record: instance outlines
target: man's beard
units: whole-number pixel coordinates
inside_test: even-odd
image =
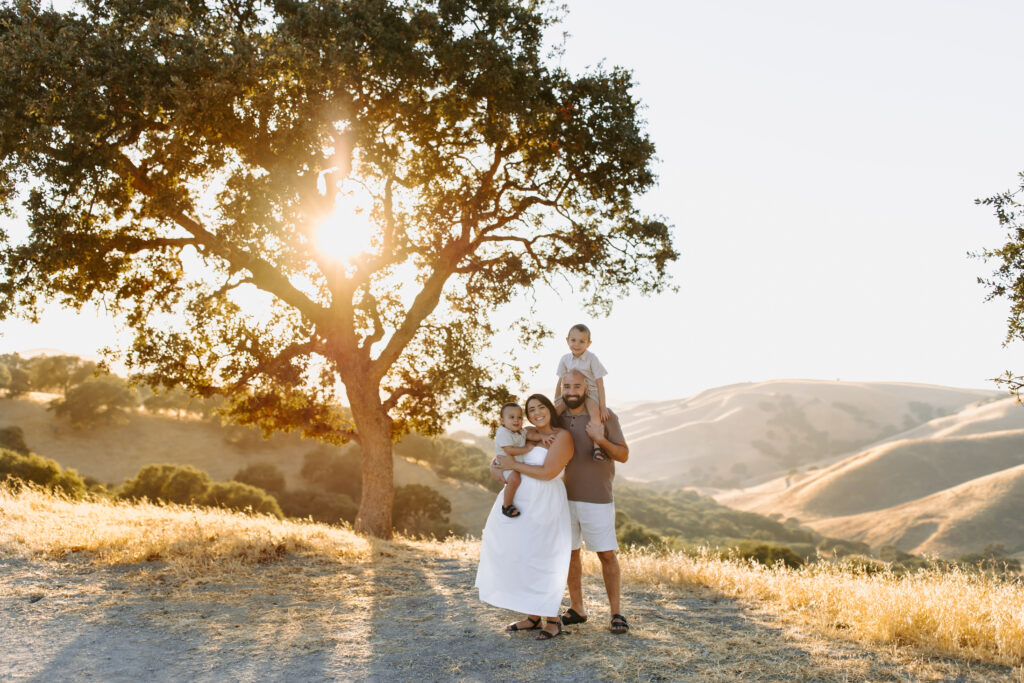
[[[567,407],[571,409],[575,409],[579,407],[585,403],[585,396],[569,396],[563,395],[563,401]]]

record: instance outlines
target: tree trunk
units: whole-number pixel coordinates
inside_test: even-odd
[[[357,397],[350,394],[351,409],[360,436],[359,441],[361,457],[362,491],[355,527],[355,531],[386,539],[392,538],[392,507],[394,495],[391,431],[391,421],[385,412],[378,397],[365,395]]]

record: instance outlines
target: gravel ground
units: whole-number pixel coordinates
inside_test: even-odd
[[[115,566],[92,564],[86,559],[47,560],[0,556],[0,680],[198,681],[437,680],[493,681],[538,678],[565,680],[948,681],[1024,680],[1018,670],[872,648],[812,632],[763,611],[694,587],[625,586],[625,611],[634,628],[626,636],[611,635],[600,580],[588,577],[585,587],[592,613],[590,621],[551,641],[537,642],[531,633],[506,634],[501,627],[518,616],[480,603],[473,588],[475,562],[466,558],[445,558],[412,549],[400,555],[383,552],[370,564],[347,564],[309,557],[289,557],[231,575],[189,576],[162,562]]]

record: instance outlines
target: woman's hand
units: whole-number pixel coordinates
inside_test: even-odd
[[[495,460],[498,468],[503,470],[510,469],[514,470],[517,463],[512,456],[505,454],[497,456]]]
[[[492,478],[499,483],[504,484],[506,483],[501,469],[497,463],[497,457],[491,463],[489,468]]]

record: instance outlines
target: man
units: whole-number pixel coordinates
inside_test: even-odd
[[[570,607],[561,618],[565,625],[584,623],[588,618],[583,602],[581,548],[584,542],[588,550],[595,551],[602,565],[602,573],[612,615],[611,628],[612,633],[626,633],[630,627],[621,612],[621,588],[620,569],[616,554],[617,544],[612,486],[615,462],[627,462],[629,452],[617,418],[613,413],[603,425],[592,424],[586,406],[587,387],[585,375],[575,370],[571,370],[562,377],[562,396],[566,409],[561,415],[562,426],[571,434],[575,452],[565,468],[564,481],[568,497],[573,538],[568,579]],[[608,459],[602,461],[592,458],[595,444],[602,448]],[[491,464],[491,472],[496,478],[502,476],[496,462]]]

